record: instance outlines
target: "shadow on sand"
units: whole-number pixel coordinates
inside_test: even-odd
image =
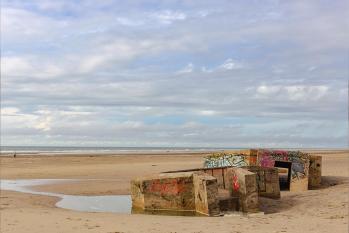
[[[267,214],[279,213],[295,207],[302,201],[302,198],[312,197],[315,195],[321,195],[320,191],[326,189],[330,188],[330,187],[342,184],[349,183],[349,177],[335,176],[322,176],[321,186],[315,189],[310,189],[310,191],[301,192],[297,192],[281,191],[281,199],[272,199],[261,197],[259,198],[260,206],[260,210]]]

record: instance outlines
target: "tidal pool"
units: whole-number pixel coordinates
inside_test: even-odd
[[[124,213],[131,213],[131,209],[132,203],[130,195],[118,195],[96,196],[91,196],[69,195],[62,194],[50,192],[44,192],[32,190],[30,186],[44,185],[49,184],[69,182],[74,180],[66,179],[21,179],[19,180],[0,180],[0,189],[40,195],[52,196],[61,198],[61,200],[56,203],[56,207],[67,209],[86,212],[101,212]]]

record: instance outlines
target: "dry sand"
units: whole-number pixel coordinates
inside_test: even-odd
[[[333,233],[342,232],[348,232],[349,156],[348,151],[311,151],[314,153],[323,155],[323,185],[321,189],[297,193],[283,192],[280,200],[261,199],[261,207],[267,214],[263,215],[244,217],[240,216],[222,217],[195,217],[136,215],[105,213],[88,213],[56,208],[55,203],[59,200],[54,197],[27,194],[9,191],[1,191],[0,200],[1,209],[0,222],[0,232],[26,232],[49,232],[63,233],[68,232],[94,232],[98,233],[135,232],[162,232],[166,233],[183,232],[229,232],[233,233],[252,232],[329,232]],[[1,164],[0,179],[19,179],[52,178],[85,179],[80,181],[35,187],[36,190],[79,195],[96,195],[129,194],[129,182],[133,177],[170,170],[201,167],[203,154],[192,154],[122,155],[113,156],[109,155],[67,156],[31,156],[12,158],[0,158]]]

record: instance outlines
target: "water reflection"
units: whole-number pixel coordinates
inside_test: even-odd
[[[62,208],[79,211],[90,212],[101,212],[124,213],[131,213],[131,199],[130,195],[119,195],[97,196],[89,196],[67,195],[57,193],[36,191],[32,190],[31,187],[32,186],[51,184],[68,182],[74,180],[68,179],[22,179],[20,180],[1,180],[0,187],[1,190],[8,190],[27,193],[41,195],[52,196],[61,198],[61,200],[56,203],[56,206]]]

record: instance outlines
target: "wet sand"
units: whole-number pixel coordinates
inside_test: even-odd
[[[283,192],[280,200],[261,199],[261,207],[267,214],[247,217],[236,216],[226,217],[184,217],[118,214],[108,213],[88,213],[56,208],[55,203],[59,200],[55,197],[28,194],[9,191],[1,191],[0,200],[1,215],[0,222],[0,232],[110,232],[218,232],[342,232],[348,232],[349,158],[349,151],[311,151],[323,155],[323,185],[321,189],[295,193]],[[170,170],[195,168],[203,166],[203,154],[198,153],[190,154],[182,154],[133,155],[108,155],[24,156],[20,155],[16,158],[4,157],[0,158],[1,166],[0,175],[2,179],[81,179],[83,180],[35,187],[35,190],[77,195],[96,195],[129,194],[129,181],[134,177]]]

